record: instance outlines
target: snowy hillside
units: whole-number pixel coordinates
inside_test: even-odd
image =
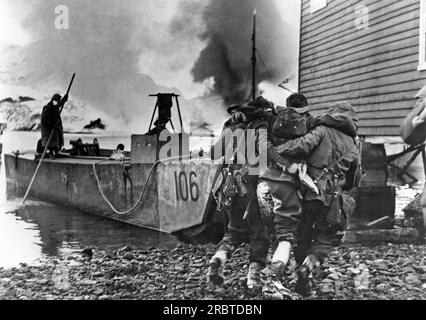
[[[42,107],[50,100],[48,98],[30,101],[21,101],[19,98],[15,100],[12,98],[7,98],[0,102],[0,123],[7,123],[8,130],[17,131],[36,131],[40,129],[40,124]],[[64,107],[62,118],[64,131],[69,132],[78,132],[83,131],[83,128],[87,123],[80,115],[85,113],[85,106],[78,104],[74,101],[70,100]]]
[[[59,80],[54,78],[54,74],[48,65],[35,65],[28,56],[28,51],[23,47],[12,45],[0,45],[0,123],[7,123],[7,130],[26,131],[37,131],[40,127],[40,121],[42,109],[49,101],[52,94],[57,92],[63,94],[64,89],[58,86]],[[65,132],[82,132],[84,127],[92,120],[108,116],[71,96],[63,109],[62,119]],[[34,45],[31,50],[37,50],[37,45]]]

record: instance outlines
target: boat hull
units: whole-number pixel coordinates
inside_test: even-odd
[[[30,197],[78,209],[82,211],[95,214],[134,225],[170,233],[176,232],[202,224],[206,219],[212,199],[211,194],[212,186],[221,166],[208,162],[178,162],[160,163],[154,168],[149,164],[133,164],[126,171],[124,165],[116,161],[101,161],[94,159],[86,159],[64,158],[66,159],[43,160],[30,192]],[[8,197],[19,197],[24,195],[39,162],[31,156],[8,154],[4,155]],[[129,214],[117,214],[106,201],[107,199],[116,210],[125,211],[135,207]],[[141,198],[142,189],[146,190]]]

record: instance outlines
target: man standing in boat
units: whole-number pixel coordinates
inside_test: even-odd
[[[50,158],[54,159],[57,155],[60,149],[63,147],[64,143],[63,129],[60,112],[63,106],[68,100],[68,95],[66,95],[62,98],[60,94],[54,94],[50,102],[45,106],[43,108],[41,119],[41,146],[43,150],[47,147],[49,152]]]

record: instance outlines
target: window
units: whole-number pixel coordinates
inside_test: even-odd
[[[311,0],[310,3],[311,10],[311,14],[312,14],[321,9],[326,7],[327,5],[327,0]]]
[[[426,70],[426,0],[420,0],[420,24],[419,45],[419,63],[418,70]]]

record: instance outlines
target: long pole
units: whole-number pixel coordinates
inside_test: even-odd
[[[253,14],[253,26],[252,45],[252,97],[254,101],[256,98],[257,89],[256,76],[256,65],[257,61],[256,56],[256,21],[257,11],[258,10],[254,9]]]
[[[47,152],[48,147],[50,143],[54,133],[57,122],[58,124],[59,118],[51,132],[48,140],[41,157],[37,167],[34,173],[26,192],[22,202],[24,205],[27,198],[37,175],[38,171]],[[68,87],[66,95],[70,94],[69,93],[75,77],[75,73],[74,73]],[[62,105],[61,109],[60,110],[60,114],[62,111],[64,106]]]

